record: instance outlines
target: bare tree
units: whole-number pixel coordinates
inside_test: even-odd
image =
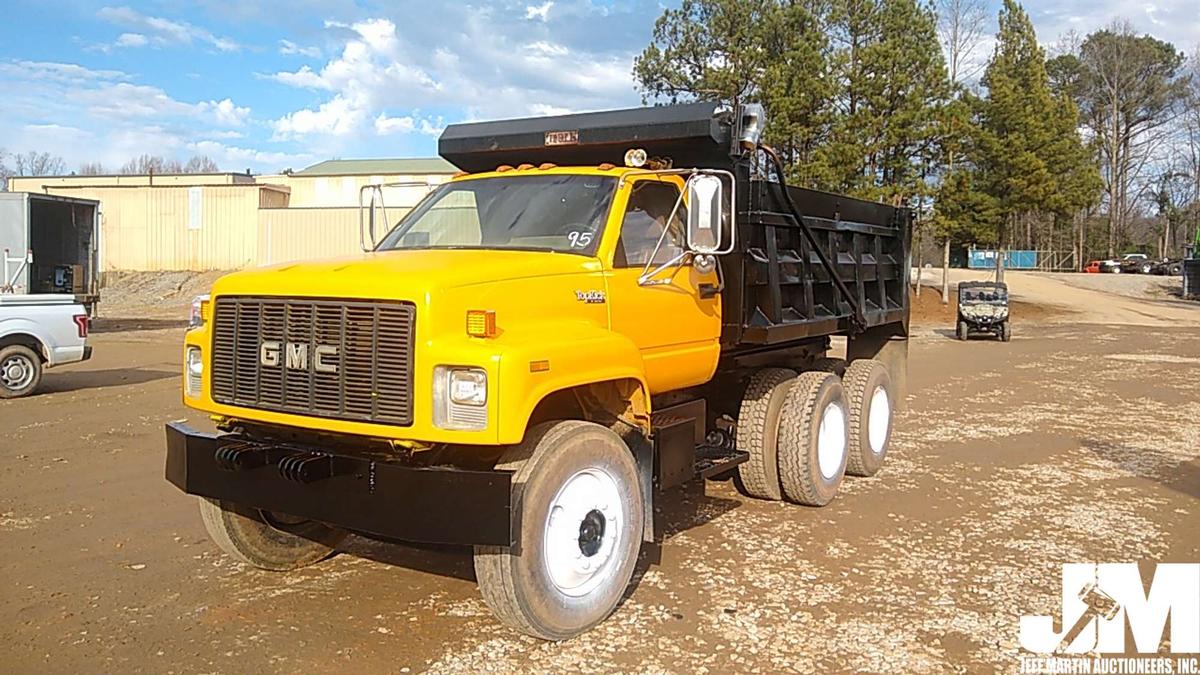
[[[6,149],[0,148],[0,191],[7,191],[8,187],[8,178],[12,175],[12,170],[8,165],[6,161],[7,153]]]
[[[218,173],[220,170],[216,162],[207,156],[203,155],[197,155],[190,158],[183,168],[182,173],[195,174]]]
[[[177,159],[168,159],[155,155],[144,154],[126,162],[121,168],[119,172],[126,175],[165,174],[174,174],[183,173],[183,166]]]
[[[1134,215],[1143,203],[1155,194],[1155,182],[1151,170],[1164,153],[1173,121],[1186,94],[1187,79],[1183,72],[1184,57],[1170,44],[1147,35],[1137,36],[1128,21],[1118,21],[1105,29],[1088,35],[1081,45],[1076,64],[1077,72],[1062,79],[1077,83],[1074,91],[1083,119],[1098,141],[1108,213],[1108,255],[1113,256],[1126,237]]]
[[[88,162],[81,165],[77,173],[82,176],[91,176],[104,175],[106,172],[105,167],[99,162]]]
[[[14,170],[13,175],[22,176],[41,176],[60,175],[65,173],[65,161],[60,157],[45,152],[29,151],[14,156]]]
[[[946,54],[950,80],[955,85],[973,77],[981,71],[984,64],[970,62],[971,57],[980,45],[986,29],[988,17],[987,3],[983,0],[938,0],[937,6],[939,39]]]
[[[983,63],[971,63],[971,57],[981,44],[987,24],[988,12],[985,0],[938,0],[937,6],[938,20],[938,36],[946,55],[950,82],[957,96],[964,80],[975,77],[983,67]],[[943,240],[941,304],[949,304],[949,273],[951,238],[948,234]],[[952,148],[954,144],[949,144],[946,153],[945,163],[947,173],[953,173],[958,158]]]

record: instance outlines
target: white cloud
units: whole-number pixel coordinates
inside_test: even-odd
[[[374,128],[377,135],[389,135],[397,133],[412,133],[416,132],[433,137],[439,136],[446,126],[443,118],[439,117],[432,119],[414,116],[390,117],[381,112],[374,120]]]
[[[122,33],[113,44],[117,47],[141,47],[149,44],[149,38],[142,34],[138,33]]]
[[[542,4],[537,6],[531,5],[527,6],[525,10],[525,19],[536,19],[546,23],[550,10],[554,4],[553,0],[548,0]]]
[[[262,166],[270,166],[280,168],[291,165],[303,165],[312,162],[315,156],[305,153],[289,153],[226,145],[215,141],[203,140],[185,144],[186,149],[193,154],[207,155],[225,170],[235,171]]]
[[[113,70],[94,70],[75,64],[21,61],[0,63],[0,89],[9,93],[0,99],[0,146],[16,151],[35,150],[64,156],[69,169],[93,160],[115,168],[133,156],[149,153],[185,160],[196,142],[242,138],[244,129],[253,129],[250,107],[240,106],[229,98],[191,102],[176,99],[158,87],[132,82],[127,74]],[[258,168],[278,169],[269,151],[260,151],[256,162],[253,155],[231,151],[221,156]]]
[[[390,19],[376,18],[350,24],[329,21],[325,26],[344,40],[341,52],[317,70],[307,66],[266,76],[289,86],[330,93],[329,97],[318,105],[290,112],[272,122],[276,139],[297,138],[321,134],[341,137],[409,133],[428,133],[444,124],[421,125],[415,108],[444,107],[458,109],[465,117],[513,117],[634,104],[636,100],[629,71],[633,52],[597,52],[591,47],[579,49],[557,38],[556,26],[506,30],[499,23],[521,19],[497,16],[491,8],[464,10],[442,4],[432,11],[449,14],[413,16],[402,29]],[[443,40],[420,44],[425,37],[410,27],[421,25],[456,25],[460,29]],[[548,12],[552,3],[534,7],[539,18]],[[414,111],[405,115],[392,111]]]
[[[197,104],[198,112],[210,114],[217,124],[225,126],[243,126],[251,114],[250,108],[237,106],[228,97],[220,101],[208,101]]]
[[[283,39],[279,41],[279,48],[278,50],[281,55],[298,55],[313,58],[319,58],[322,53],[318,47],[303,47],[289,40]]]
[[[145,15],[130,8],[123,7],[104,7],[97,12],[99,18],[114,24],[138,30],[138,33],[123,33],[113,45],[100,45],[100,50],[106,50],[115,47],[140,47],[150,45],[161,47],[173,45],[191,45],[197,42],[206,43],[222,52],[236,52],[242,47],[232,39],[215,35],[208,30],[186,22]]]

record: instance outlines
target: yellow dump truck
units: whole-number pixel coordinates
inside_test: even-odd
[[[747,496],[821,507],[834,497],[845,474],[871,477],[886,458],[894,410],[902,401],[908,325],[907,266],[912,215],[905,209],[786,186],[777,153],[761,143],[762,108],[694,104],[449,126],[439,139],[439,154],[463,169],[375,240],[377,210],[370,210],[363,255],[250,269],[225,276],[199,301],[185,341],[184,403],[216,420],[216,436],[176,423],[167,425],[166,478],[198,498],[204,523],[219,547],[240,561],[271,570],[291,569],[326,558],[349,531],[401,541],[473,545],[476,576],[484,598],[503,624],[543,639],[569,639],[608,617],[626,592],[642,544],[658,540],[653,504],[662,492],[702,478],[731,479]],[[832,336],[846,336],[846,360],[828,358]]]

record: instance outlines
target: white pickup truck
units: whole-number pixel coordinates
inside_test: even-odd
[[[0,398],[14,398],[32,393],[40,383],[43,369],[90,358],[92,350],[86,343],[89,325],[88,316],[83,306],[75,302],[73,296],[48,294],[30,295],[0,295]]]

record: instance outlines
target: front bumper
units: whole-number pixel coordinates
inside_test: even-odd
[[[198,432],[179,421],[166,424],[166,479],[186,493],[323,522],[347,529],[404,541],[451,544],[515,546],[511,514],[511,471],[472,471],[446,467],[411,466],[394,461],[287,444],[262,443]]]

